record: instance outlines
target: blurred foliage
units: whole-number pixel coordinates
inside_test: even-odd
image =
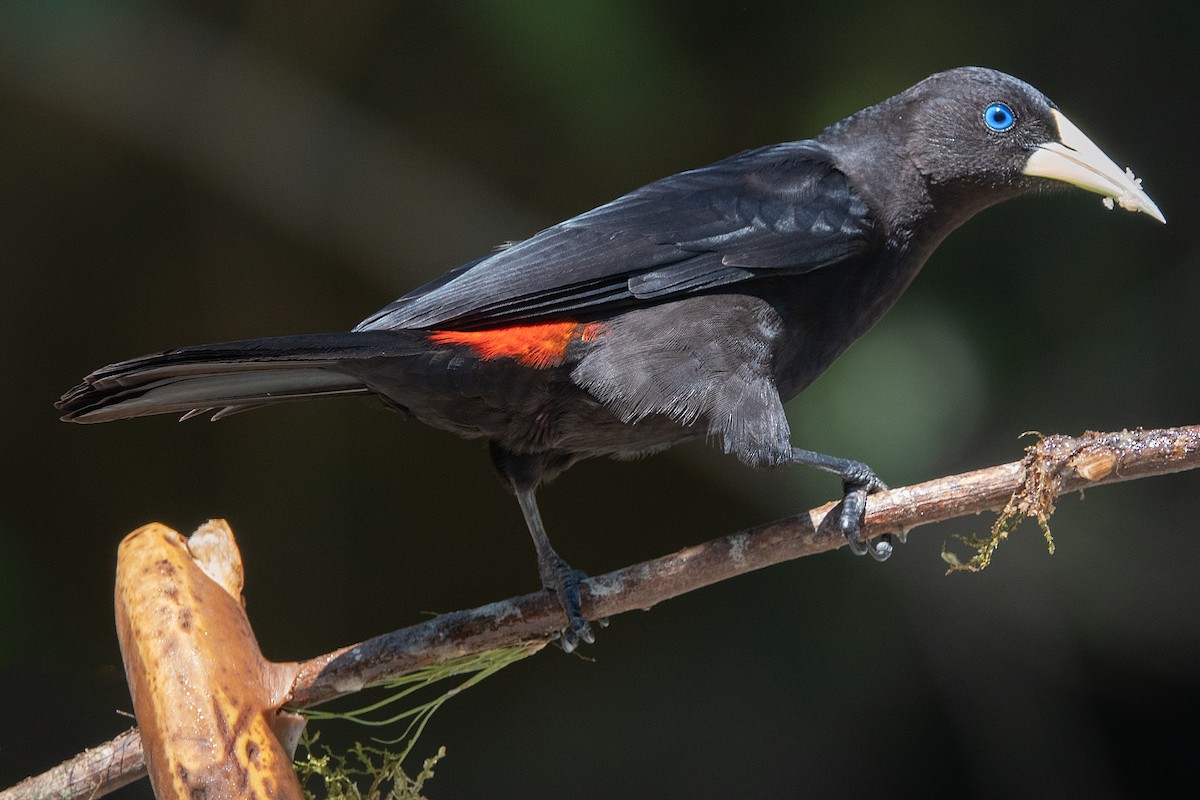
[[[210,424],[154,419],[84,428],[57,423],[50,403],[87,371],[117,359],[185,343],[348,327],[398,294],[462,262],[660,176],[758,145],[804,136],[941,68],[982,62],[1036,84],[1116,160],[1141,175],[1170,224],[1105,211],[1091,194],[1033,198],[992,209],[949,238],[896,309],[790,408],[798,444],[866,460],[892,485],[1019,458],[1021,431],[1063,432],[1197,422],[1200,359],[1194,80],[1200,17],[1197,4],[865,2],[364,2],[322,3],[29,0],[0,5],[0,235],[8,275],[0,306],[6,357],[0,442],[0,699],[10,723],[0,735],[0,786],[124,729],[128,705],[109,606],[117,541],[150,519],[185,530],[214,515],[232,519],[244,548],[250,615],[270,658],[301,658],[420,619],[423,612],[468,607],[536,587],[532,549],[515,503],[497,486],[482,448],[347,400],[282,407]],[[540,655],[440,711],[427,733],[456,753],[434,790],[447,796],[779,796],[782,786],[812,796],[1145,796],[1189,775],[1200,631],[1195,605],[1196,476],[1185,475],[1098,490],[1058,505],[1053,558],[1031,525],[1014,535],[984,575],[942,577],[941,543],[954,534],[980,535],[991,522],[975,518],[920,532],[883,568],[839,553],[773,569],[614,621],[583,660]],[[839,488],[827,477],[798,470],[756,474],[700,445],[634,463],[586,462],[542,493],[543,511],[558,548],[575,566],[598,573],[829,499]],[[144,781],[119,796],[149,797]]]

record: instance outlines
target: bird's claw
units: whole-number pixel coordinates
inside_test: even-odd
[[[879,562],[887,560],[895,550],[891,534],[885,534],[872,541],[864,541],[861,536],[862,528],[865,517],[867,495],[887,489],[886,484],[878,478],[870,468],[860,462],[853,462],[852,467],[844,476],[844,494],[839,522],[839,527],[846,539],[849,548],[854,555],[859,556],[870,554],[873,559]]]
[[[594,643],[595,638],[588,622],[583,614],[580,590],[580,582],[588,576],[581,571],[572,569],[566,562],[560,559],[555,563],[551,564],[541,570],[544,587],[555,593],[567,618],[568,626],[560,631],[559,642],[565,653],[572,653],[581,642],[587,644]],[[607,625],[607,620],[602,620],[599,624],[603,627]]]
[[[862,540],[860,529],[847,530],[843,523],[842,529],[849,548],[854,555],[860,556],[869,554],[876,562],[886,561],[892,554],[894,550],[893,538],[891,534],[884,534],[873,540]]]

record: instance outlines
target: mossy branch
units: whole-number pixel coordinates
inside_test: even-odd
[[[990,510],[1003,509],[991,536],[977,540],[978,556],[958,567],[975,570],[985,567],[996,547],[1022,517],[1033,517],[1048,535],[1048,520],[1057,496],[1095,486],[1200,468],[1200,425],[1175,428],[1043,437],[1019,461],[895,489],[870,497],[864,531],[868,539],[887,533],[904,533],[923,525]],[[524,643],[549,643],[563,625],[562,610],[549,592],[541,591],[470,610],[446,614],[303,662],[288,704],[305,709],[437,662]],[[584,581],[584,613],[591,619],[606,618],[637,609],[647,609],[663,601],[768,565],[839,548],[845,544],[830,513],[839,504],[829,503],[804,513],[743,531]],[[1,793],[0,800],[18,800],[50,796],[65,798],[99,797],[146,773],[135,729]]]

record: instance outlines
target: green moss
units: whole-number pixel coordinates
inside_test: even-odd
[[[445,755],[445,747],[440,747],[436,754],[424,760],[421,771],[410,777],[401,765],[408,751],[397,753],[356,743],[345,756],[333,753],[326,747],[317,744],[319,733],[310,737],[306,734],[301,742],[302,755],[294,762],[297,773],[307,798],[326,798],[330,800],[425,800],[421,793],[425,784],[434,774],[433,768]]]
[[[949,566],[947,573],[962,571],[977,572],[987,567],[1000,543],[1016,530],[1025,518],[1033,518],[1042,530],[1050,554],[1054,553],[1055,547],[1048,520],[1053,514],[1061,480],[1061,474],[1068,461],[1042,446],[1046,439],[1039,434],[1033,434],[1038,436],[1038,442],[1027,449],[1023,465],[1025,478],[1021,486],[1010,498],[993,525],[988,536],[980,537],[955,536],[976,552],[965,562],[943,545],[941,557]]]
[[[504,668],[533,654],[544,646],[544,641],[526,644],[453,659],[418,669],[379,685],[393,691],[384,699],[350,711],[340,712],[295,709],[312,720],[347,720],[366,726],[381,727],[405,723],[404,731],[394,738],[375,741],[382,745],[403,744],[397,752],[356,743],[346,755],[338,755],[321,745],[319,754],[314,746],[319,734],[302,740],[304,755],[294,763],[307,796],[343,800],[420,800],[423,785],[433,774],[433,767],[445,754],[445,747],[439,748],[436,754],[424,760],[421,771],[410,777],[403,766],[430,718],[446,701]],[[424,700],[438,683],[455,678],[463,678],[452,686]],[[379,717],[378,712],[402,701],[409,703],[401,712]],[[324,792],[313,792],[313,785]]]

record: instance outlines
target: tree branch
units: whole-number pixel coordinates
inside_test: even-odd
[[[1023,460],[887,491],[869,498],[864,533],[869,538],[1006,506],[1028,516],[1047,516],[1057,496],[1095,486],[1200,468],[1200,425],[1168,429],[1046,437],[1030,448]],[[552,593],[541,591],[465,611],[451,613],[302,662],[289,705],[308,708],[427,665],[526,641],[549,642],[563,625],[562,611]],[[839,548],[845,543],[830,513],[838,504],[828,503],[807,512],[686,548],[678,552],[584,581],[584,613],[593,620],[637,609],[647,609],[665,600],[744,573],[784,561]],[[0,800],[18,800],[50,796],[65,798],[99,797],[146,774],[137,729],[130,729],[106,744],[86,752],[41,775],[33,777],[0,793]]]

